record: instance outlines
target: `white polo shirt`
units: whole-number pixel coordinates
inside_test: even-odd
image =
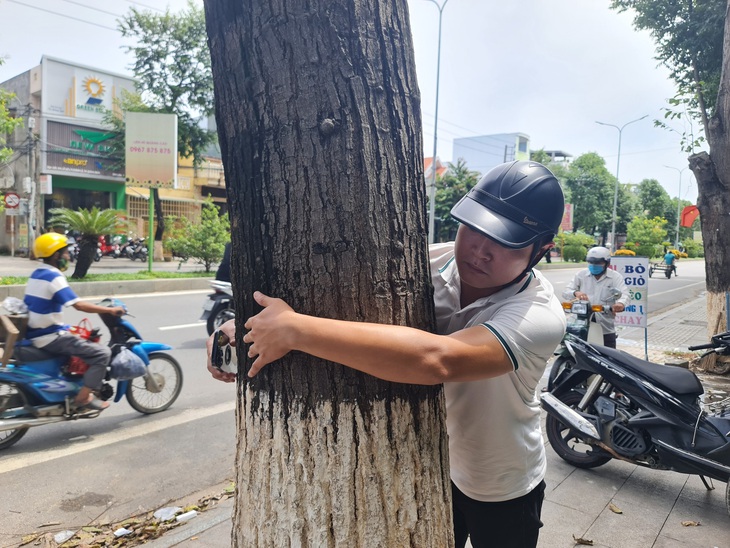
[[[514,371],[497,377],[477,381],[445,383],[451,478],[460,490],[472,499],[487,502],[497,502],[515,499],[532,491],[545,476],[546,460],[540,424],[540,405],[536,387],[554,350],[564,335],[566,323],[564,313],[550,283],[538,272],[534,271],[522,281],[460,309],[460,278],[454,259],[454,246],[453,242],[430,246],[431,270],[439,334],[450,334],[465,328],[480,325],[492,332],[502,344],[513,363]]]

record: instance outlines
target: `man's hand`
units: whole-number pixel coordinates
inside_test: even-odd
[[[624,305],[620,303],[615,303],[617,304],[612,305],[611,309],[614,314],[622,312],[626,309]]]
[[[235,382],[237,375],[234,373],[225,372],[213,366],[211,360],[212,349],[214,344],[217,344],[214,340],[215,333],[210,336],[206,342],[207,354],[207,368],[213,377],[218,380],[225,382]],[[235,336],[236,332],[235,323],[233,319],[226,322],[219,327],[218,331],[221,331],[227,335],[231,346],[235,346]]]
[[[288,335],[291,331],[290,327],[297,324],[295,319],[297,315],[287,303],[280,299],[269,297],[258,291],[254,293],[254,300],[264,308],[260,313],[248,319],[244,327],[249,330],[243,338],[244,343],[250,344],[247,355],[251,358],[256,358],[248,373],[248,377],[253,377],[266,365],[281,358],[293,349]]]
[[[579,300],[590,300],[587,294],[583,292],[579,291],[575,291],[574,294],[575,298]]]
[[[119,306],[117,307],[113,307],[108,309],[109,313],[115,315],[113,316],[122,317],[126,312],[124,308],[124,307]]]

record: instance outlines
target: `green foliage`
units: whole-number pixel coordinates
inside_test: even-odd
[[[627,241],[624,247],[635,251],[637,255],[644,256],[651,258],[656,257],[663,249],[662,243],[666,237],[666,219],[658,217],[648,218],[644,216],[639,216],[632,220],[627,227]]]
[[[530,160],[533,161],[538,162],[546,166],[552,162],[551,156],[545,152],[544,148],[537,150],[532,150],[530,153]]]
[[[580,156],[571,164],[567,171],[565,183],[571,194],[571,202],[574,206],[573,223],[574,231],[579,229],[592,233],[599,229],[604,230],[610,225],[611,221],[613,198],[615,179],[606,169],[604,159],[595,153],[588,153]]]
[[[582,232],[576,232],[570,233],[560,232],[557,239],[562,249],[562,256],[565,261],[580,262],[584,261],[589,248],[596,244],[594,237]]]
[[[125,230],[125,223],[121,220],[125,212],[110,209],[102,210],[94,207],[90,210],[84,209],[74,210],[66,208],[55,208],[48,211],[51,215],[48,222],[48,226],[77,231],[81,234],[80,250],[74,271],[71,277],[76,279],[85,277],[92,263],[97,248],[99,236]]]
[[[82,281],[86,282],[119,281],[142,280],[169,279],[202,278],[211,276],[211,273],[195,272],[182,272],[150,271],[145,270],[135,273],[117,273],[87,274]],[[5,276],[0,279],[0,286],[15,285],[26,285],[28,280],[28,276]],[[81,281],[72,279],[69,282]]]
[[[634,26],[640,30],[649,30],[657,45],[655,58],[668,68],[677,85],[678,95],[671,100],[664,119],[675,120],[685,114],[706,120],[714,110],[719,88],[722,64],[724,23],[727,4],[725,0],[612,0],[611,7],[621,12],[631,10],[634,14]],[[698,140],[691,134],[683,138],[683,148],[690,151]]]
[[[13,152],[13,150],[5,146],[6,142],[5,136],[14,131],[16,127],[22,125],[23,119],[19,117],[12,117],[8,109],[9,103],[16,95],[0,88],[0,164],[4,163],[9,159]]]
[[[698,242],[691,238],[687,238],[682,241],[682,245],[689,258],[704,257],[704,248],[702,242]]]
[[[98,207],[94,207],[90,210],[83,208],[76,210],[65,208],[54,208],[49,211],[51,216],[47,224],[52,227],[61,227],[65,229],[78,231],[85,237],[93,237],[97,238],[102,235],[113,233],[124,230],[125,226],[121,218],[126,213],[111,209],[100,210]]]
[[[450,212],[453,207],[479,180],[479,173],[468,169],[464,160],[460,158],[456,164],[449,164],[449,169],[442,178],[437,181],[435,200],[435,216],[439,221],[435,241],[448,241],[454,239],[459,223],[451,217]]]
[[[668,218],[666,213],[671,212],[672,208],[671,199],[666,191],[656,179],[643,179],[638,186],[638,196],[641,210],[647,218],[652,218],[657,217]]]
[[[200,223],[193,223],[185,217],[168,217],[168,224],[171,228],[169,237],[164,242],[165,248],[171,251],[176,255],[184,258],[182,262],[192,259],[204,266],[206,272],[210,271],[213,264],[220,262],[224,253],[225,244],[230,241],[230,223],[227,216],[221,216],[211,198],[207,198],[202,206]]]
[[[581,262],[585,260],[587,253],[587,248],[583,246],[575,245],[565,245],[562,251],[564,260],[574,262]]]
[[[207,145],[214,141],[215,135],[201,126],[200,121],[213,113],[213,82],[203,9],[189,0],[186,10],[174,14],[167,10],[163,15],[133,8],[119,22],[119,29],[123,37],[135,39],[135,46],[125,46],[126,51],[134,55],[135,61],[132,67],[141,94],[140,107],[152,112],[178,114],[178,152],[184,157],[194,156],[196,166],[202,159],[202,154]]]

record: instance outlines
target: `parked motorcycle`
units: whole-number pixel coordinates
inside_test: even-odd
[[[687,369],[651,363],[614,349],[590,344],[570,334],[565,343],[575,362],[572,368],[564,368],[555,378],[552,390],[541,396],[543,410],[547,411],[546,432],[549,443],[561,458],[578,468],[592,468],[600,466],[615,458],[645,467],[699,475],[707,489],[711,489],[706,477],[726,483],[730,481],[730,399],[704,406],[701,400],[703,388],[697,376]],[[706,349],[722,355],[730,355],[730,331],[712,337],[712,343],[689,348],[691,350]],[[730,514],[730,482],[725,493],[727,509]]]
[[[132,261],[138,259],[142,262],[147,261],[148,257],[148,249],[144,238],[135,238],[130,244],[127,248],[127,253],[129,257]]]
[[[72,403],[76,394],[83,385],[82,375],[89,366],[77,357],[69,358],[55,355],[21,342],[15,345],[10,363],[4,368],[0,368],[0,450],[9,447],[17,442],[25,435],[29,428],[59,422],[97,417],[101,411],[89,409],[75,409]],[[101,318],[109,330],[113,354],[123,348],[127,348],[144,362],[144,374],[130,380],[116,380],[116,389],[108,382],[103,383],[99,398],[106,400],[113,398],[116,403],[125,397],[133,409],[141,413],[150,414],[163,411],[170,407],[180,394],[183,379],[181,366],[174,357],[163,351],[172,349],[169,345],[143,340],[136,328],[126,319],[104,313]],[[118,299],[105,299],[98,304],[109,307],[126,306]],[[92,340],[98,336],[99,329],[83,333]],[[107,381],[111,380],[108,373]]]
[[[119,253],[119,244],[112,239],[111,241],[105,236],[99,236],[99,246],[102,256],[108,256],[112,257],[117,258]]]
[[[78,259],[79,249],[79,245],[74,237],[68,235],[67,239],[69,255],[69,261],[74,262]]]
[[[235,316],[231,283],[219,280],[214,280],[209,283],[215,292],[207,295],[203,307],[203,313],[200,319],[206,321],[206,327],[209,336],[224,323],[229,320],[234,318]]]

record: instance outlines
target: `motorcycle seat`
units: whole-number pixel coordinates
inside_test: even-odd
[[[696,397],[702,394],[704,390],[697,376],[689,370],[678,367],[656,364],[633,356],[623,351],[601,346],[597,348],[600,352],[613,360],[620,362],[628,368],[649,379],[659,387],[670,391],[679,396],[685,396]]]

